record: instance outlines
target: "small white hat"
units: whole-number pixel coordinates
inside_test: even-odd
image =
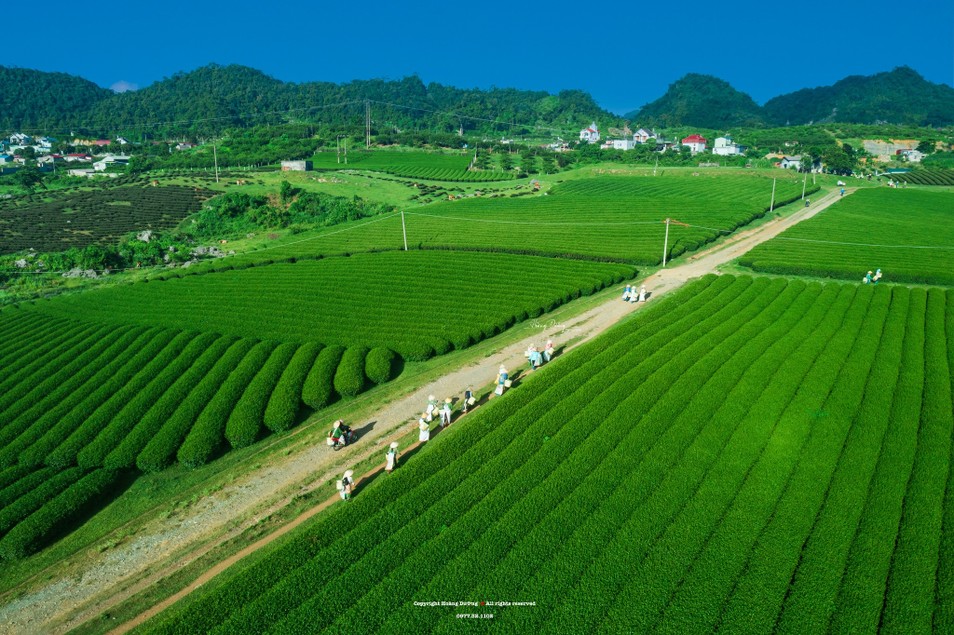
[[[502,372],[505,372],[506,370],[505,366],[501,365],[499,369],[501,373]]]
[[[429,395],[428,398],[428,400],[432,401],[435,400],[435,396],[433,395]]]
[[[395,441],[390,444],[390,448],[395,449],[397,449],[399,444]]]
[[[344,477],[351,478],[349,477],[353,476],[353,470],[348,470],[344,472]]]

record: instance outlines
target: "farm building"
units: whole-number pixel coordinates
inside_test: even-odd
[[[580,141],[585,141],[592,144],[598,142],[600,138],[600,134],[597,127],[597,123],[593,122],[590,127],[585,128],[580,131]]]
[[[684,146],[689,147],[692,154],[694,154],[705,151],[707,140],[699,134],[692,134],[681,140],[681,145]]]
[[[730,136],[715,138],[712,154],[725,156],[736,155],[742,155],[744,149],[741,145],[734,143]]]
[[[97,162],[93,163],[93,166],[96,171],[104,171],[111,167],[122,167],[128,164],[130,157],[125,155],[116,155],[108,154]]]
[[[281,161],[281,171],[311,171],[313,166],[311,161],[303,160],[299,160],[295,161]]]

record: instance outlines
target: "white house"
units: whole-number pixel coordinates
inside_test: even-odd
[[[598,142],[601,137],[595,122],[593,122],[590,127],[582,129],[580,133],[580,141],[585,141],[592,144]]]
[[[780,162],[778,163],[778,167],[785,169],[793,169],[798,170],[801,166],[801,155],[795,155],[793,156],[784,156]]]
[[[641,128],[633,134],[633,138],[634,142],[642,144],[647,142],[651,139],[655,139],[657,135],[653,132],[644,128]]]
[[[713,154],[726,156],[733,155],[741,155],[743,152],[743,148],[741,145],[735,144],[730,136],[723,137],[715,138],[713,149],[712,150]]]
[[[17,145],[18,146],[26,146],[32,142],[32,137],[28,135],[21,133],[15,133],[10,136],[9,140],[11,146]]]
[[[612,140],[612,145],[613,149],[626,151],[635,148],[636,142],[632,139],[627,139],[616,139]]]
[[[921,152],[915,149],[910,150],[901,150],[897,153],[903,160],[914,163],[918,163],[922,160],[925,155]]]
[[[700,153],[705,151],[707,140],[699,134],[692,134],[687,137],[682,139],[681,144],[683,146],[689,147],[692,154]]]
[[[125,155],[116,155],[108,154],[97,162],[93,163],[93,168],[97,171],[104,171],[110,167],[119,166],[121,167],[127,165],[130,157]]]

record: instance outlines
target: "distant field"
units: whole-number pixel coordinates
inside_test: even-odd
[[[707,174],[695,177],[688,174],[676,176],[644,177],[605,176],[575,179],[555,186],[544,196],[496,197],[473,197],[408,211],[405,215],[408,245],[423,248],[462,248],[621,261],[651,266],[661,262],[665,229],[663,221],[667,216],[696,227],[670,226],[669,259],[695,249],[764,215],[769,207],[773,180],[761,174]],[[314,233],[293,237],[289,245],[272,247],[262,252],[250,252],[207,266],[218,267],[232,263],[277,260],[298,255],[356,252],[372,249],[400,249],[404,243],[400,216],[367,220]],[[775,205],[800,198],[802,184],[798,180],[778,179]]]
[[[948,186],[954,186],[954,169],[939,169],[915,169],[910,172],[891,175],[892,178],[898,181],[921,185]]]
[[[84,247],[91,244],[113,243],[127,233],[149,229],[156,230],[171,229],[187,216],[198,211],[203,201],[215,193],[203,189],[180,186],[151,187],[147,186],[132,186],[88,191],[80,191],[58,196],[49,202],[19,200],[0,203],[0,254],[34,249],[39,252],[60,251],[73,247]]]
[[[388,476],[360,486],[352,503],[339,503],[243,570],[236,566],[142,628],[146,633],[450,633],[467,631],[519,633],[940,633],[954,630],[954,526],[950,363],[954,361],[953,294],[944,290],[708,276],[532,376],[437,437]],[[461,619],[460,614],[493,615],[487,619]],[[440,606],[460,600],[474,605]]]
[[[348,163],[344,164],[344,154],[339,155],[334,151],[317,154],[311,159],[316,169],[351,169],[380,171],[404,177],[433,180],[472,182],[510,180],[515,176],[504,172],[488,170],[484,171],[468,171],[474,153],[434,153],[376,150],[372,152],[359,150],[349,152],[347,158]]]
[[[859,190],[815,217],[799,224],[772,240],[758,246],[740,259],[739,263],[756,271],[784,274],[841,278],[860,282],[867,271],[882,268],[885,282],[905,282],[954,285],[954,193],[934,192],[924,190],[879,188]]]

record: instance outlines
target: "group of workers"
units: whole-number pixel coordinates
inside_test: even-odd
[[[531,372],[537,370],[542,364],[551,360],[554,353],[554,348],[553,341],[548,339],[541,352],[535,344],[530,344],[524,355],[528,360]],[[498,383],[499,381],[499,372],[498,374]],[[507,369],[500,367],[504,370]]]
[[[450,426],[453,414],[453,400],[449,397],[440,402],[432,393],[428,398],[426,407],[418,420],[419,442],[424,443],[430,439],[431,423],[439,416],[441,428]],[[548,339],[541,352],[535,345],[530,345],[526,353],[532,370],[536,370],[545,362],[550,362],[554,354],[554,345],[552,339]],[[328,436],[330,446],[343,447],[353,440],[352,430],[340,419],[334,422],[333,428]],[[336,487],[342,500],[351,500],[355,485],[353,470],[347,470],[341,479],[337,481]],[[502,395],[512,384],[505,366],[501,365],[498,370],[494,395]],[[391,442],[385,457],[385,473],[392,473],[398,462],[398,442]],[[469,408],[475,405],[477,401],[473,388],[469,385],[463,394],[461,413],[467,413]],[[642,288],[640,300],[645,300],[645,288]],[[634,286],[631,293],[636,297],[636,290]]]
[[[631,303],[640,302],[644,302],[646,299],[646,289],[643,284],[637,291],[636,285],[626,285],[622,297],[622,301]]]
[[[882,272],[879,267],[874,274],[869,270],[863,279],[863,284],[877,284],[882,276]]]

